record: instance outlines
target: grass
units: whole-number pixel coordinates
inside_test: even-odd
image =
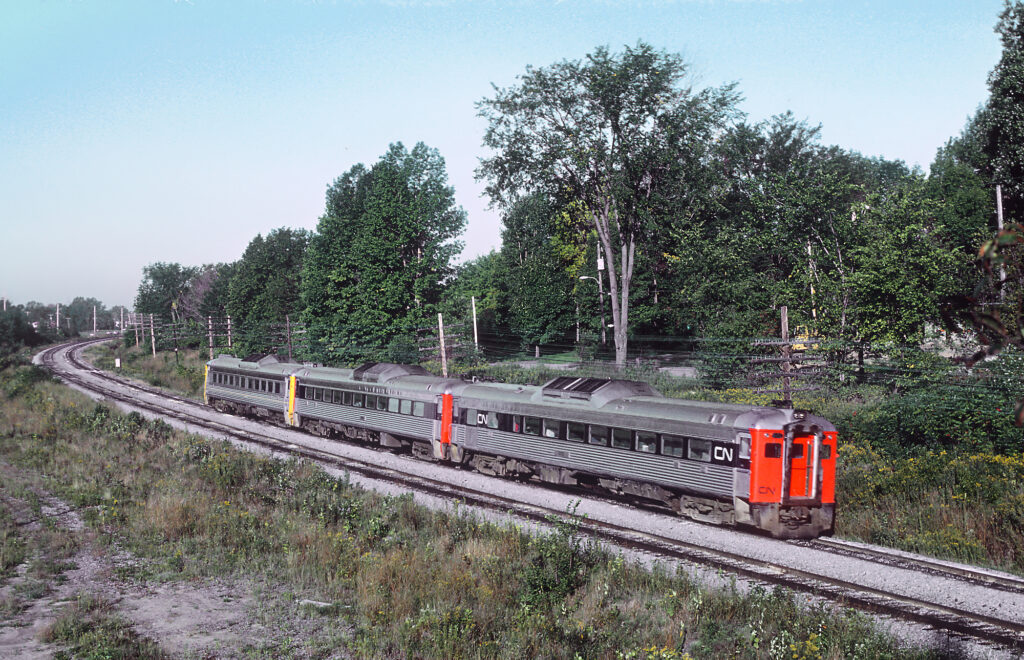
[[[79,595],[57,620],[43,632],[42,641],[59,644],[64,647],[54,655],[55,660],[103,660],[117,658],[137,660],[162,660],[168,657],[156,643],[135,633],[129,621],[114,612],[114,607],[110,602],[91,595]]]
[[[46,380],[34,380],[0,407],[0,459],[37,474],[50,491],[78,507],[99,543],[125,548],[142,559],[131,577],[141,580],[200,580],[229,575],[270,585],[261,603],[277,628],[287,630],[289,618],[313,619],[300,640],[287,635],[241,649],[243,653],[271,657],[300,654],[322,658],[342,651],[358,657],[501,658],[539,657],[562,658],[905,658],[945,657],[938,651],[906,649],[873,629],[866,616],[809,604],[786,590],[711,590],[667,568],[647,570],[585,542],[572,523],[560,523],[550,535],[536,535],[486,522],[464,512],[439,512],[416,505],[409,496],[387,497],[364,491],[309,464],[274,460],[234,450],[230,445],[174,431],[161,422],[118,413]],[[75,616],[53,627],[52,637],[74,647],[100,634],[104,644],[147,644],[124,637],[125,626],[108,603],[80,602]],[[313,610],[296,604],[305,597],[331,606]],[[2,381],[24,378],[14,371],[0,373]]]
[[[208,353],[195,349],[180,349],[176,356],[173,351],[159,352],[154,356],[143,347],[126,346],[119,341],[95,345],[86,349],[85,355],[97,368],[145,381],[153,385],[173,390],[198,401],[202,398],[203,388],[204,367]],[[115,368],[115,358],[121,358],[121,369]]]
[[[891,390],[875,386],[797,395],[795,406],[813,410],[837,424],[841,441],[837,480],[837,510],[836,531],[839,536],[949,559],[976,563],[1024,574],[1024,451],[1004,453],[976,448],[980,443],[967,437],[960,442],[947,438],[905,452],[890,438],[880,437],[877,427],[862,422],[893,401]],[[122,351],[126,356],[122,363],[133,376],[200,398],[204,355],[194,350],[181,352],[181,369],[174,364],[173,353],[160,353],[156,359],[133,348],[126,351],[105,344],[91,349],[90,356],[100,368],[113,369],[113,353]],[[623,377],[647,381],[668,396],[770,406],[772,395],[739,388],[716,390],[699,387],[696,380],[673,378],[648,366],[628,367],[625,373],[609,373],[607,365],[593,364],[586,375]],[[506,382],[540,384],[565,372],[541,366],[502,365],[472,368],[466,374]],[[973,427],[986,426],[983,420]]]

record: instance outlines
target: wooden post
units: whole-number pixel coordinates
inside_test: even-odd
[[[290,315],[286,314],[286,331],[288,354],[288,360],[291,361],[292,359],[292,342],[290,326]]]
[[[173,321],[171,325],[172,329],[172,335],[176,364],[180,364],[178,342],[177,343],[176,327],[177,323]]]
[[[212,360],[214,356],[213,347],[213,335],[212,316],[208,316],[208,335],[209,357]]]
[[[472,296],[471,299],[472,306],[473,324],[474,342],[474,346],[475,350],[479,351],[478,338],[478,334],[477,321],[475,301],[475,296]]]
[[[792,366],[790,359],[791,355],[791,346],[789,343],[783,343],[782,348],[784,360],[782,364],[784,373],[783,380],[783,393],[786,407],[792,407],[791,394],[791,377],[789,376]],[[788,313],[788,306],[781,306],[781,332],[783,341],[788,342],[789,338]]]
[[[1003,218],[1003,210],[1001,189],[1001,185],[997,184],[996,188],[997,208],[997,232],[1002,232],[1004,227]],[[1001,301],[1005,300],[1005,288],[1004,283],[1006,279],[1005,264],[1000,264],[1000,299]]]
[[[151,338],[152,354],[155,359],[156,356],[156,343],[155,336],[154,315],[150,312],[150,330]]]
[[[448,378],[448,372],[447,361],[442,314],[438,312],[439,339],[440,341],[440,351],[442,366],[442,373],[443,377]]]

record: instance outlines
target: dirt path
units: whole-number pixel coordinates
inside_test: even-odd
[[[140,564],[140,560],[129,554],[110,550],[97,543],[95,533],[84,525],[79,511],[43,492],[30,475],[0,461],[0,505],[25,543],[26,559],[0,580],[0,658],[52,658],[61,647],[44,642],[48,630],[67,608],[83,595],[112,605],[112,613],[130,622],[136,633],[158,643],[162,650],[173,656],[231,657],[246,645],[259,645],[266,631],[252,616],[254,607],[253,589],[230,581],[142,584],[119,579],[117,568]]]

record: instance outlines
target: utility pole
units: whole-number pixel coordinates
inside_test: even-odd
[[[57,303],[56,312],[56,330],[59,334],[60,316],[60,303]]]
[[[288,358],[289,362],[292,361],[292,343],[290,325],[290,315],[286,314],[286,330],[288,353]]]
[[[155,338],[154,315],[150,312],[150,329],[152,350],[152,354],[155,359],[156,356],[156,342]]]
[[[230,350],[233,346],[232,333],[232,325],[231,316],[227,314],[227,323],[228,343],[228,347]]]
[[[122,306],[120,309],[120,317],[119,330],[122,335],[124,334],[124,309]]]
[[[1002,202],[1001,185],[997,183],[996,188],[997,212],[997,232],[1001,233],[1004,227],[1003,218],[1003,209]],[[1000,264],[1000,299],[1001,301],[1005,300],[1005,288],[1004,283],[1006,279],[1005,264]]]
[[[209,355],[209,359],[213,360],[213,333],[212,316],[208,316],[208,337]]]
[[[133,311],[132,316],[132,322],[135,331],[136,347],[140,347],[140,335],[138,319],[138,313]]]
[[[792,347],[789,343],[788,306],[781,306],[781,337],[783,341],[782,348],[783,356],[785,359],[782,364],[784,374],[783,379],[783,392],[786,407],[792,408],[791,383],[791,378],[789,374],[792,368],[792,364],[790,360]]]
[[[442,313],[438,313],[439,341],[440,339],[440,351],[442,366],[442,374],[447,379],[448,375],[447,358],[446,353],[444,333]]]
[[[473,321],[474,345],[475,350],[479,352],[478,338],[477,321],[475,300],[475,296],[472,296],[471,298]]]
[[[93,307],[93,335],[95,335],[97,330],[97,312],[95,304]]]

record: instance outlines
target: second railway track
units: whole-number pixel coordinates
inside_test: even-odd
[[[576,519],[580,531],[600,541],[670,560],[721,570],[751,580],[811,594],[849,606],[951,633],[951,637],[981,643],[985,649],[1016,656],[1024,655],[1024,578],[835,539],[822,539],[806,542],[783,542],[688,522],[678,526],[695,532],[689,538],[664,531],[667,525],[626,524],[591,515]],[[483,487],[459,483],[450,474],[465,472],[410,460],[410,464],[431,467],[411,475],[404,465],[384,465],[376,456],[395,456],[382,450],[341,451],[358,446],[332,442],[263,422],[256,422],[216,413],[198,402],[97,370],[80,359],[79,352],[93,341],[54,347],[40,354],[41,362],[54,374],[77,387],[149,413],[177,420],[191,429],[205,430],[273,453],[301,457],[408,490],[514,516],[527,521],[544,522],[568,517],[564,509],[544,505],[543,489],[520,484],[514,486],[541,492],[541,497],[522,498],[496,494]],[[912,588],[923,579],[946,584],[946,589]],[[671,521],[678,520],[667,515],[643,512],[645,521],[649,515]],[[877,579],[880,569],[892,574],[891,581]],[[818,563],[801,555],[816,552]],[[496,481],[482,476],[482,484]],[[802,561],[795,561],[793,555],[800,552]],[[845,568],[837,570],[836,557]]]

